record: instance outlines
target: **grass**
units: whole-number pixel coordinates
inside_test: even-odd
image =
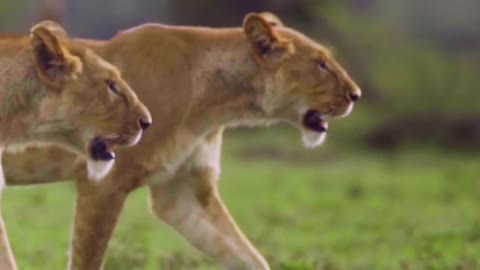
[[[244,231],[267,258],[274,269],[304,270],[317,269],[480,269],[480,158],[470,155],[447,153],[432,149],[408,150],[393,154],[382,154],[359,150],[351,151],[347,147],[330,143],[320,150],[310,151],[301,148],[297,134],[270,129],[264,132],[238,132],[227,135],[222,167],[221,192],[232,213]],[[71,183],[8,189],[4,194],[3,212],[20,269],[65,269],[75,189]],[[167,269],[219,269],[215,264],[187,244],[167,227],[154,219],[146,209],[146,191],[142,189],[132,194],[110,245],[106,262],[106,270]]]

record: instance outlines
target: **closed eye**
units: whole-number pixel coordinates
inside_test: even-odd
[[[118,95],[120,94],[119,87],[118,89],[118,85],[115,81],[108,79],[104,81],[107,85],[109,90],[114,93]]]

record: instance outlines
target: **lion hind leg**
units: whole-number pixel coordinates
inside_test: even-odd
[[[231,217],[216,191],[215,185],[210,189],[193,185],[181,185],[154,185],[150,186],[150,202],[153,213],[179,233],[194,246],[208,255],[227,269],[257,269],[266,270],[270,269],[266,261],[242,233]]]

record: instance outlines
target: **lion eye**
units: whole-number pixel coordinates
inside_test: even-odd
[[[116,94],[119,94],[119,89],[117,83],[112,80],[108,79],[104,82],[107,84],[109,90]]]
[[[318,61],[317,63],[320,70],[323,71],[328,71],[329,69],[327,63],[324,61]]]

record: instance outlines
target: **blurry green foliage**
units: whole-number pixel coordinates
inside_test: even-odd
[[[480,51],[468,53],[455,52],[439,49],[440,47],[414,36],[403,33],[374,14],[360,15],[352,13],[338,4],[331,4],[327,13],[323,10],[318,9],[319,16],[325,16],[362,55],[362,60],[368,68],[371,76],[380,86],[385,97],[384,105],[377,108],[371,108],[373,112],[382,112],[370,115],[385,117],[397,116],[405,113],[438,112],[453,114],[467,112],[479,112],[478,100],[480,99],[480,93],[477,89],[480,84],[480,77],[477,73],[480,69]]]
[[[40,1],[34,0],[10,1],[6,0],[4,1],[0,1],[0,32],[19,32],[24,31],[28,28],[30,23],[33,23],[33,18],[35,18],[35,12],[39,2]]]

